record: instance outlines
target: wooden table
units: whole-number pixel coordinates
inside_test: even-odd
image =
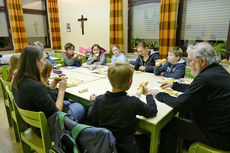
[[[61,68],[62,72],[70,79],[74,79],[81,80],[81,82],[76,84],[80,85],[78,84],[84,84],[88,82],[95,81],[102,78],[105,78],[106,76],[103,77],[99,76],[92,74],[94,75],[90,75],[90,72],[89,74],[81,72],[82,71],[76,71],[81,69],[79,68],[80,69],[76,68],[78,70],[72,69]],[[67,80],[68,82],[68,79]]]
[[[96,75],[82,68],[77,68],[73,70],[69,71],[65,71],[63,67],[63,72],[66,73],[72,77],[74,77],[75,76],[70,73],[76,73],[76,78],[78,74],[85,75],[87,74],[89,78],[94,77],[98,78],[97,79],[89,81],[84,81],[84,83],[77,85],[79,86],[71,87],[66,89],[66,96],[71,99],[78,101],[85,105],[89,105],[89,99],[90,95],[94,93],[98,95],[103,94],[107,91],[111,91],[113,89],[112,88],[107,77],[106,76],[102,77],[101,76],[100,74],[96,74]],[[150,147],[150,153],[157,153],[158,149],[158,141],[160,132],[163,127],[173,118],[176,113],[172,108],[165,104],[160,102],[155,99],[156,101],[158,112],[156,116],[152,118],[147,118],[140,116],[136,116],[139,120],[138,124],[139,128],[143,129],[149,132],[150,132],[151,136]],[[134,95],[140,83],[144,81],[148,81],[149,83],[148,87],[149,89],[157,87],[161,86],[160,85],[159,81],[163,78],[161,77],[153,75],[155,74],[142,72],[140,73],[134,73],[132,86],[131,86],[129,90],[127,91],[129,95]],[[87,88],[89,92],[80,93],[77,91],[84,89]],[[145,96],[141,94],[140,99],[145,102],[146,102]]]

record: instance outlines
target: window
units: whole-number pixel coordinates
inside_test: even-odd
[[[7,13],[6,1],[4,0],[0,0],[0,28],[1,26],[0,31],[0,51],[3,50],[13,50],[13,47],[11,33],[9,32],[11,32],[9,24],[8,11]]]
[[[34,40],[35,41],[39,41],[42,42],[45,46],[46,47],[50,47],[50,39],[48,31],[48,23],[46,1],[44,0],[22,0],[22,5],[24,17],[24,21],[27,35],[28,43],[33,45]]]
[[[129,16],[129,36],[130,36],[129,40],[135,40],[135,38],[138,42],[138,39],[143,40],[148,43],[152,43],[152,48],[154,44],[155,46],[153,47],[159,46],[159,25],[160,5],[160,1],[152,0],[143,0],[142,2],[138,1],[130,2],[129,6],[129,10],[130,8],[131,12]],[[130,43],[128,43],[132,46],[128,48],[132,48],[135,46],[134,45],[131,41]]]
[[[181,41],[182,43],[186,41],[186,42],[191,43],[202,41],[208,41],[212,43],[221,42],[226,42],[228,34],[230,17],[230,11],[229,7],[230,5],[230,1],[228,0],[207,0],[203,1],[197,0],[184,0],[183,13],[182,18],[181,37]]]

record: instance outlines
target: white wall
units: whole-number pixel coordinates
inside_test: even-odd
[[[58,0],[59,14],[61,33],[62,49],[64,49],[64,45],[68,42],[72,42],[75,46],[77,50],[79,46],[81,46],[87,48],[92,46],[92,45],[96,43],[98,44],[107,50],[109,50],[109,39],[110,12],[110,0]],[[84,24],[84,35],[82,35],[81,26],[81,22],[76,21],[82,16],[80,15],[85,15],[83,16],[87,18],[87,20]],[[67,32],[66,29],[66,23],[70,23],[71,27],[71,32]]]

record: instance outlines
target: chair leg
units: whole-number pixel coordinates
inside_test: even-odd
[[[25,142],[21,141],[21,142],[23,153],[31,153],[32,151],[29,145],[28,146]]]
[[[184,142],[182,138],[177,138],[178,142],[177,140],[177,153],[182,153],[183,151],[183,146],[184,146],[183,142]]]
[[[8,121],[9,127],[12,127],[12,120],[11,113],[9,108],[5,106],[6,113]]]
[[[15,122],[14,120],[13,122],[14,134],[15,134],[16,142],[19,142],[20,141],[19,132],[19,131]]]

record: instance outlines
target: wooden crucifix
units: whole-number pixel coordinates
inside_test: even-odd
[[[82,14],[80,19],[77,20],[80,22],[81,22],[82,34],[83,36],[84,34],[84,21],[87,21],[87,18],[84,18]]]

